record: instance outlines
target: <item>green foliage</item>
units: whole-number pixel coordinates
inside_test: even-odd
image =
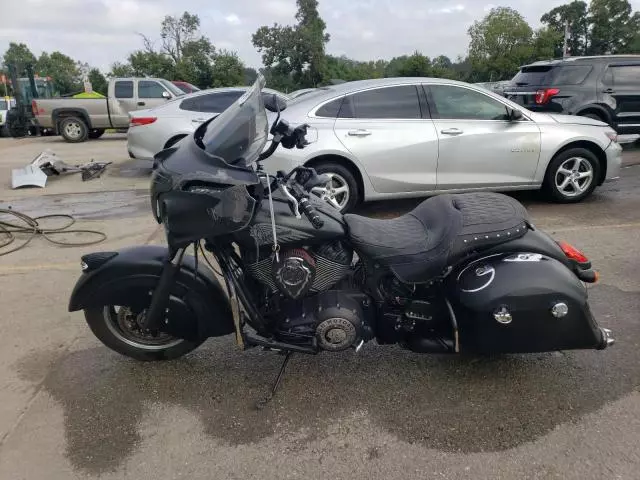
[[[571,55],[576,56],[585,54],[587,50],[587,46],[589,30],[589,22],[587,16],[588,7],[586,2],[579,0],[574,0],[573,2],[556,7],[543,15],[540,20],[544,24],[557,35],[557,40],[554,46],[554,57],[562,57],[565,31],[565,25],[568,23],[570,31],[568,42],[569,51]]]
[[[115,62],[111,66],[111,70],[107,76],[114,78],[115,77],[131,77],[135,76],[135,72],[132,66],[129,63]]]
[[[104,75],[96,68],[91,68],[88,73],[88,79],[92,86],[93,91],[101,94],[106,96],[108,93],[108,83]]]
[[[637,35],[638,29],[637,15],[631,16],[632,8],[627,0],[592,0],[589,9],[589,19],[591,26],[589,49],[589,54],[615,54],[627,52],[629,46]]]
[[[480,21],[476,21],[468,30],[471,40],[469,48],[469,56],[473,69],[481,79],[475,81],[498,81],[512,76],[522,64],[528,62],[534,56],[533,37],[533,30],[518,12],[508,7],[499,7],[491,10],[487,16]]]
[[[27,64],[35,65],[36,61],[36,57],[35,56],[24,43],[17,43],[11,42],[3,57],[3,63],[8,66],[10,64],[15,64],[20,71],[25,68]]]
[[[257,79],[258,73],[254,68],[248,67],[243,68],[244,85],[252,85],[255,81]]]
[[[215,56],[212,80],[210,84],[211,87],[239,86],[244,83],[244,74],[245,69],[244,65],[240,60],[235,52],[231,52],[224,50],[222,50]]]
[[[76,93],[83,90],[82,73],[77,62],[70,57],[58,51],[55,51],[50,54],[43,52],[37,60],[35,71],[41,76],[47,76],[52,78],[55,93],[62,94]]]
[[[262,60],[269,73],[278,84],[283,85],[293,82],[298,88],[319,86],[325,79],[327,68],[327,59],[324,51],[325,45],[329,40],[329,34],[325,33],[326,25],[319,15],[317,8],[318,0],[297,0],[298,9],[295,17],[298,23],[294,26],[282,26],[275,23],[272,27],[262,26],[252,36],[253,45],[262,53]]]

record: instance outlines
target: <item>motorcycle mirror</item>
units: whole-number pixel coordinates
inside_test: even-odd
[[[275,113],[279,113],[287,108],[286,102],[275,94],[271,95],[263,95],[264,105],[267,110]]]

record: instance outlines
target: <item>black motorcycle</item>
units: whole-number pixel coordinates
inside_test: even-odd
[[[82,257],[82,273],[71,296],[69,311],[83,310],[91,330],[109,348],[139,360],[175,359],[196,348],[209,337],[233,334],[241,349],[259,346],[282,352],[318,353],[361,349],[365,343],[398,344],[418,353],[503,353],[605,348],[613,343],[610,330],[599,327],[589,309],[584,282],[597,282],[597,274],[581,251],[534,228],[523,206],[510,197],[494,193],[444,194],[426,200],[411,212],[389,221],[342,213],[310,192],[331,180],[307,166],[271,175],[263,171],[261,163],[278,148],[304,148],[307,126],[290,127],[279,115],[284,106],[260,93],[265,80],[260,77],[249,91],[222,114],[200,126],[194,134],[156,156],[151,187],[151,203],[154,216],[164,227],[168,246],[138,246],[119,251],[94,253]],[[270,128],[265,105],[278,116]],[[271,146],[264,150],[270,133]]]

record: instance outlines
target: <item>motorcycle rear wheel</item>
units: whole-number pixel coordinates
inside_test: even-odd
[[[123,355],[142,361],[155,361],[176,359],[192,351],[202,344],[204,340],[198,341],[190,341],[175,337],[165,333],[152,334],[144,332],[139,327],[139,316],[133,313],[129,307],[123,306],[105,305],[107,306],[88,308],[84,310],[86,320],[94,335],[107,347]]]

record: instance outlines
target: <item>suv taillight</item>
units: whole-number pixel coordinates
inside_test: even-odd
[[[31,105],[33,115],[36,116],[38,115],[38,107],[36,101],[37,100],[32,100]]]
[[[556,88],[548,88],[546,89],[541,89],[536,92],[535,103],[540,105],[548,103],[551,98],[556,95],[561,91]]]

